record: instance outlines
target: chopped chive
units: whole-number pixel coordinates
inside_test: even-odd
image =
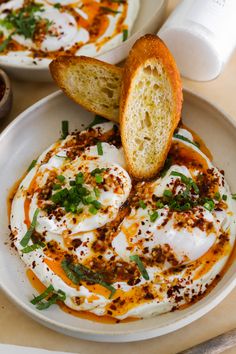
[[[98,209],[96,207],[92,205],[92,206],[89,207],[89,212],[94,215],[96,215],[98,211]]]
[[[69,182],[70,186],[75,186],[76,185],[76,181],[72,180],[74,181],[71,181]]]
[[[7,37],[0,45],[0,52],[2,52],[6,49],[12,38],[11,35]]]
[[[214,198],[218,201],[220,201],[221,197],[220,193],[218,192],[216,192],[214,196]]]
[[[62,301],[64,302],[66,298],[66,294],[61,290],[59,289],[57,293],[52,294],[48,300],[43,302],[39,302],[36,307],[39,310],[44,310],[48,308],[52,305],[56,303],[58,301]]]
[[[143,200],[139,200],[139,205],[142,209],[146,209],[147,207],[147,206],[144,202]]]
[[[41,294],[30,301],[31,303],[31,304],[35,305],[47,297],[54,291],[54,287],[50,284],[48,288],[42,293]]]
[[[164,205],[160,200],[156,202],[156,207],[159,208],[163,208],[164,206]]]
[[[63,175],[59,175],[56,177],[60,182],[64,182],[65,181],[65,177]]]
[[[61,185],[59,184],[53,184],[52,190],[53,188],[53,190],[57,190],[61,189]]]
[[[32,221],[30,226],[26,233],[20,242],[21,246],[25,247],[27,246],[29,241],[31,237],[33,232],[35,229],[36,224],[38,215],[39,213],[39,209],[36,209],[34,213]]]
[[[205,206],[203,207],[209,211],[212,211],[214,209],[215,205],[213,200],[207,200],[209,201],[205,202],[203,206]]]
[[[87,281],[92,283],[99,284],[108,289],[111,293],[109,298],[111,298],[114,294],[116,290],[112,285],[104,281],[103,275],[99,273],[94,272],[85,266],[81,264],[77,264],[75,265],[71,263],[69,263],[65,258],[61,263],[62,268],[65,272],[67,276],[70,280],[76,284],[77,284],[81,281],[79,280]]]
[[[38,243],[28,246],[24,247],[26,248],[21,249],[21,252],[24,253],[28,253],[32,252],[37,249],[45,247],[45,244],[41,243],[40,244]]]
[[[103,151],[102,144],[99,140],[99,142],[97,142],[97,149],[98,155],[101,155],[99,156],[103,155]]]
[[[100,209],[102,206],[102,205],[99,201],[95,200],[94,199],[91,203],[96,209]]]
[[[70,280],[75,284],[79,284],[80,280],[80,278],[69,268],[69,264],[66,260],[65,258],[63,261],[62,259],[61,266],[62,268],[69,280]]]
[[[176,171],[172,171],[170,175],[173,176],[175,176],[180,177],[182,182],[186,184],[189,182],[189,178],[187,177],[183,174]]]
[[[163,195],[163,196],[168,197],[172,197],[172,191],[170,190],[164,190]]]
[[[172,157],[169,156],[169,158],[168,156],[165,162],[162,170],[160,174],[161,177],[164,177],[169,169],[172,163]]]
[[[33,159],[27,170],[27,172],[28,172],[34,168],[37,162],[38,161],[34,159],[34,161]]]
[[[128,38],[128,29],[124,29],[123,32],[123,42],[127,40]]]
[[[151,222],[155,222],[159,215],[157,211],[155,211],[151,214],[150,215],[150,220]]]
[[[227,195],[223,194],[222,197],[222,198],[225,202],[227,199]]]
[[[176,138],[182,140],[191,144],[199,148],[199,144],[196,142],[194,142],[182,135],[176,133],[175,135],[174,133],[174,138]]]
[[[236,193],[235,193],[233,194],[232,195],[232,199],[236,200]],[[226,199],[227,199],[227,198],[226,197]]]
[[[55,8],[60,9],[61,8],[61,4],[60,3],[56,3],[52,6]]]
[[[132,255],[131,257],[130,255],[130,260],[135,262],[137,265],[141,274],[145,280],[149,280],[149,276],[147,271],[144,266],[139,256],[137,255]]]
[[[119,12],[121,11],[114,10],[108,7],[102,6],[100,8],[105,11],[108,12],[115,14],[121,13]]]
[[[100,194],[100,190],[96,187],[94,187],[94,193],[97,199],[98,197],[99,199],[101,192]]]
[[[103,176],[102,176],[98,174],[97,175],[96,173],[95,178],[96,183],[100,184],[101,183],[103,182]]]
[[[61,138],[64,139],[69,135],[69,122],[67,120],[63,120],[62,123],[62,128],[61,126],[62,131]]]
[[[92,196],[90,194],[89,196],[85,196],[83,199],[84,204],[87,204],[85,205],[89,204],[94,200]]]
[[[97,169],[92,170],[90,174],[92,175],[90,176],[96,176],[94,175],[102,173],[107,169],[103,168],[99,169],[101,168],[95,168]]]
[[[55,156],[59,158],[65,159],[69,159],[68,158],[67,156],[63,156],[56,154]]]
[[[90,128],[91,128],[95,125],[103,123],[108,122],[108,120],[101,116],[97,115],[95,115],[94,120],[88,125],[87,129]]]
[[[81,172],[77,174],[76,177],[75,181],[77,185],[85,183],[84,182],[84,176],[82,172]]]

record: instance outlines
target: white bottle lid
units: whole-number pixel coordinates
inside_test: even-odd
[[[185,0],[180,3],[167,20],[158,33],[169,48],[175,58],[180,71],[182,75],[194,80],[205,81],[213,79],[219,75],[236,45],[236,0]]]

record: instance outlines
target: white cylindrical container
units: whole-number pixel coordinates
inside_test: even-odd
[[[158,32],[158,34],[167,45],[174,56],[180,71],[182,75],[191,79],[199,81],[206,81],[211,80],[219,75],[230,56],[236,46],[236,0],[183,0],[173,12]]]

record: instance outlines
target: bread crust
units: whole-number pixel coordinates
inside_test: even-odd
[[[94,58],[83,56],[60,56],[51,62],[49,66],[50,71],[53,79],[59,88],[71,99],[82,106],[87,110],[93,113],[98,114],[88,103],[86,100],[80,98],[82,97],[73,95],[67,84],[65,84],[65,74],[67,70],[73,66],[78,66],[82,64],[96,67],[101,67],[114,74],[114,75],[122,77],[123,69],[114,65],[112,65]],[[113,117],[109,116],[105,113],[103,113],[103,116],[108,119],[117,122],[119,121],[118,117]]]
[[[160,38],[151,34],[147,34],[136,41],[136,42],[130,52],[125,64],[124,68],[121,91],[120,104],[120,110],[119,119],[121,127],[121,137],[127,164],[128,165],[128,169],[132,176],[137,179],[150,179],[157,175],[157,174],[163,166],[170,148],[173,134],[180,120],[183,100],[181,78],[175,61],[172,55],[166,46]],[[174,103],[174,108],[172,116],[172,127],[166,148],[162,151],[162,159],[156,163],[156,165],[145,173],[142,168],[136,169],[133,164],[129,152],[129,142],[126,135],[126,119],[130,119],[126,115],[127,106],[132,88],[132,84],[137,74],[138,69],[151,59],[154,59],[163,65],[171,84]]]

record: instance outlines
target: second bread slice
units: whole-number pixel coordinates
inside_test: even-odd
[[[167,156],[171,143],[172,136],[177,126],[180,119],[182,104],[182,90],[180,76],[175,62],[171,54],[165,45],[157,36],[151,35],[146,35],[137,41],[131,51],[126,62],[123,75],[120,105],[120,114],[121,136],[129,172],[137,179],[146,179],[154,177],[162,167]]]
[[[50,63],[50,70],[53,78],[57,84],[65,93],[69,97],[88,110],[111,120],[118,122],[119,118],[119,102],[122,74],[122,69],[113,65],[108,64],[92,58],[80,56],[81,57],[71,57],[61,56]]]

